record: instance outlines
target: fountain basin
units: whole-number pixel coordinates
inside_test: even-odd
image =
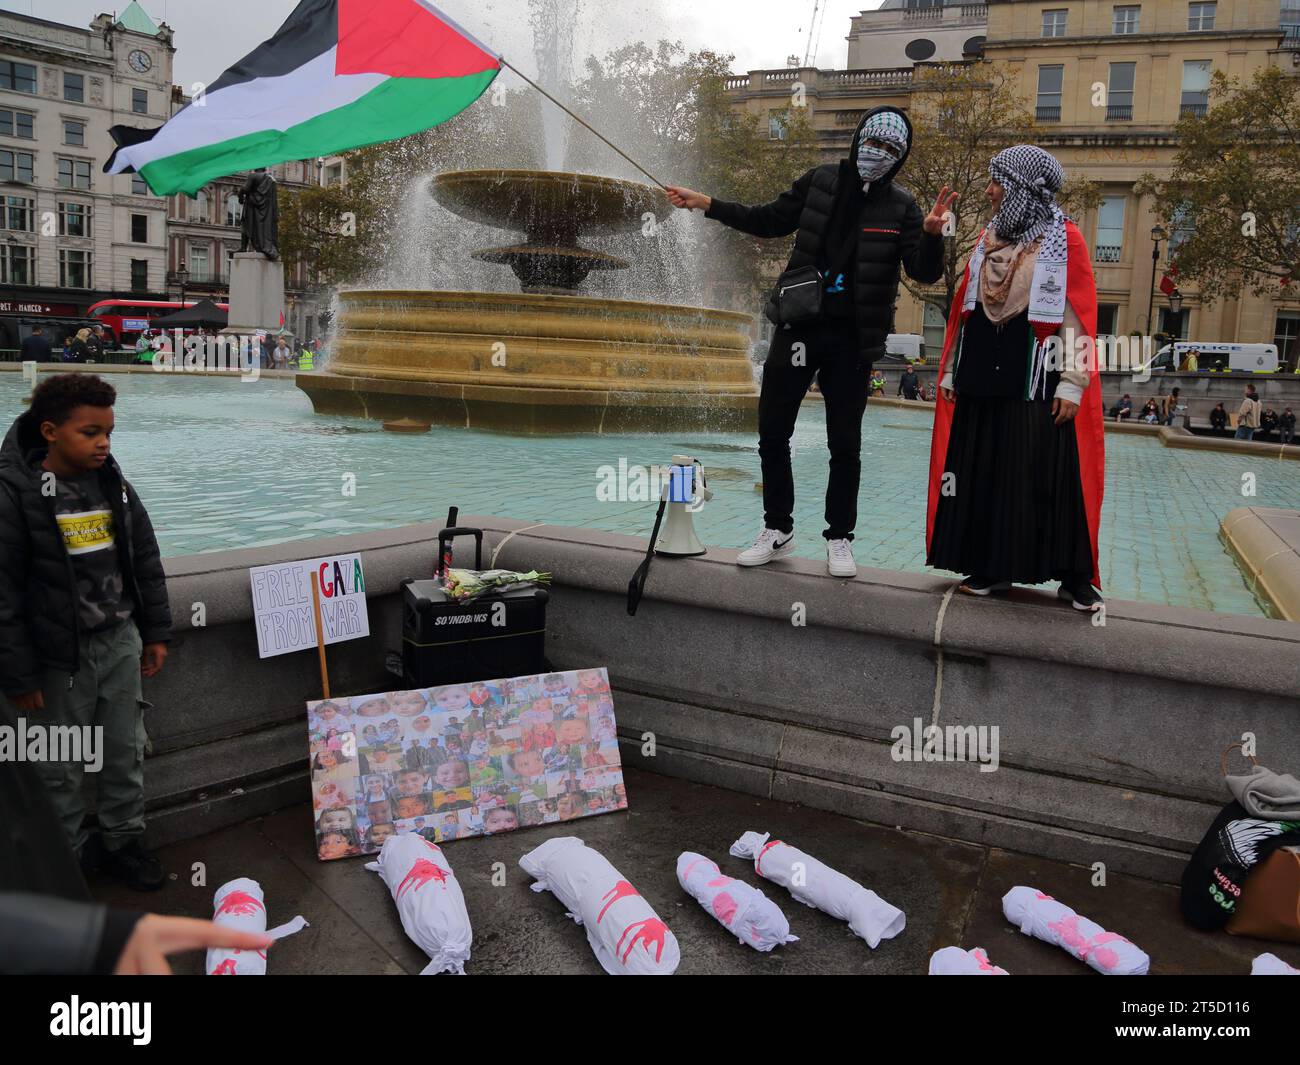
[[[520,432],[613,432],[681,429],[754,430],[757,422],[757,393],[749,357],[751,316],[736,312],[568,294],[403,290],[359,290],[339,294],[338,332],[329,371],[298,375],[295,382],[310,398],[316,413],[356,415],[379,419],[418,418],[446,424]]]

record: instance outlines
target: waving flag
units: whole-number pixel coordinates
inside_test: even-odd
[[[157,196],[180,192],[192,195],[213,178],[289,160],[310,158],[404,137],[443,123],[475,102],[501,70],[501,56],[479,42],[425,0],[302,0],[275,35],[221,75],[203,94],[155,131],[118,126],[110,130],[118,147],[104,168],[107,173],[139,172]]]

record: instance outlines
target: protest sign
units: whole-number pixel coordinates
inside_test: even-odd
[[[317,643],[312,597],[312,574],[319,584],[320,605],[324,643],[328,645],[369,635],[363,568],[359,554],[347,554],[251,568],[250,575],[259,657],[263,658],[316,647]]]

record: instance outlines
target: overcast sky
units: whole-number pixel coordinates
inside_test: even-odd
[[[632,40],[680,39],[689,49],[704,47],[735,55],[734,71],[783,67],[789,54],[804,55],[815,0],[581,0],[584,8],[575,32],[575,58],[602,52]],[[143,0],[141,6],[156,20],[165,21],[175,30],[176,58],[174,81],[187,87],[196,81],[211,82],[226,68],[272,34],[296,4],[296,0]],[[435,0],[441,10],[520,67],[533,74],[527,0]],[[850,18],[860,10],[878,8],[882,0],[820,0],[823,12],[816,66],[841,69],[845,66]],[[0,8],[85,28],[98,12],[121,12],[129,0],[0,0]]]

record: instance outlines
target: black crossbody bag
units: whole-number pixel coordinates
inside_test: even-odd
[[[821,314],[824,288],[822,274],[815,266],[806,266],[784,271],[779,277],[770,302],[768,317],[777,325],[789,325],[818,318]]]

